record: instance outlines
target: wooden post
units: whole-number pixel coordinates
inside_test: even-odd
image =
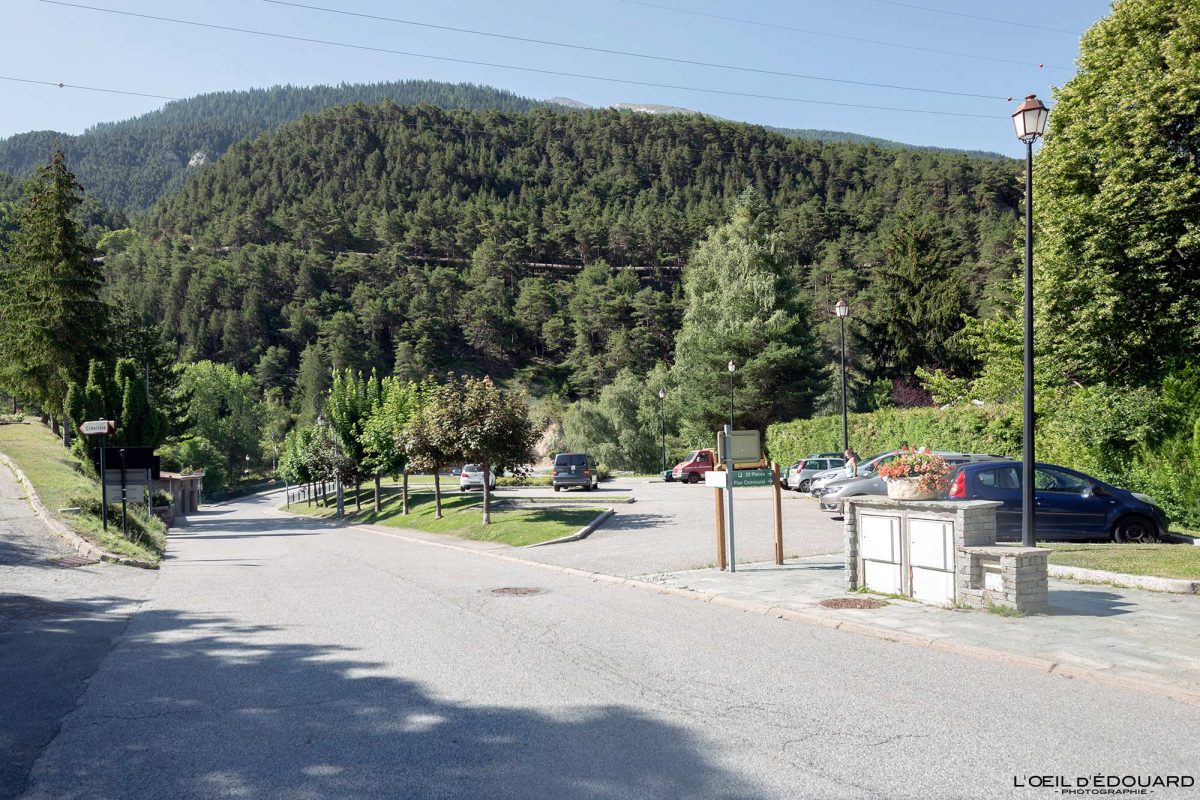
[[[716,517],[717,564],[718,569],[722,571],[726,569],[725,535],[724,516],[723,490],[719,488],[714,488],[715,509]]]
[[[773,482],[774,500],[775,544],[775,563],[780,566],[784,563],[783,541],[781,507],[781,492],[779,464],[772,462],[771,466]]]

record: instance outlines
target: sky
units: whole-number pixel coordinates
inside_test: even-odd
[[[1008,118],[1022,97],[1033,92],[1051,103],[1052,89],[1072,77],[1080,33],[1110,11],[1106,0],[1057,0],[1037,5],[959,0],[644,0],[523,0],[422,3],[378,0],[295,0],[304,4],[444,26],[743,68],[735,70],[564,48],[331,13],[257,0],[71,0],[88,6],[489,64],[455,62],[209,29],[30,0],[0,0],[5,46],[0,52],[0,76],[183,98],[204,92],[272,86],[425,79],[493,85],[532,98],[568,97],[597,107],[622,102],[681,106],[715,116],[773,126],[850,131],[909,143],[1022,154]],[[35,129],[78,133],[95,123],[125,119],[161,107],[165,100],[0,80],[0,137]],[[504,68],[517,67],[673,86],[649,86]]]

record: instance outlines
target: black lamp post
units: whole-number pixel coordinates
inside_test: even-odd
[[[1036,534],[1035,501],[1034,372],[1033,279],[1033,236],[1032,151],[1033,143],[1045,133],[1049,111],[1035,95],[1028,95],[1012,116],[1016,137],[1027,146],[1026,179],[1024,298],[1024,374],[1022,499],[1022,545],[1029,547],[1035,546]]]
[[[846,372],[846,355],[845,320],[849,312],[849,307],[846,299],[842,298],[836,302],[834,309],[840,323],[841,361],[841,398],[843,453],[849,450],[848,439]]]
[[[660,423],[661,445],[662,471],[665,477],[667,463],[665,449],[665,388],[660,388],[658,392],[658,397],[660,400]]]
[[[730,432],[734,431],[734,374],[736,367],[734,361],[730,360],[727,365],[730,381],[729,419]]]

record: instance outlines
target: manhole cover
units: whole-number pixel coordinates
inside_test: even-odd
[[[52,562],[61,566],[70,567],[75,567],[96,564],[99,560],[78,555],[70,555],[59,558],[52,559]]]
[[[491,590],[491,594],[502,596],[525,596],[542,594],[545,590],[534,587],[499,587]]]
[[[820,605],[827,608],[840,609],[876,609],[885,606],[885,602],[877,599],[869,598],[833,598],[820,601]]]

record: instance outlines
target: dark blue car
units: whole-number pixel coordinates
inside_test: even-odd
[[[1035,516],[1037,539],[1048,541],[1111,540],[1124,543],[1142,543],[1155,541],[1167,532],[1167,521],[1164,513],[1150,497],[1115,487],[1081,473],[1056,465],[1037,463],[1035,467]],[[950,499],[1001,501],[1003,505],[997,511],[997,536],[1000,541],[1020,539],[1022,502],[1021,489],[1022,463],[1018,461],[966,463],[951,472]]]

